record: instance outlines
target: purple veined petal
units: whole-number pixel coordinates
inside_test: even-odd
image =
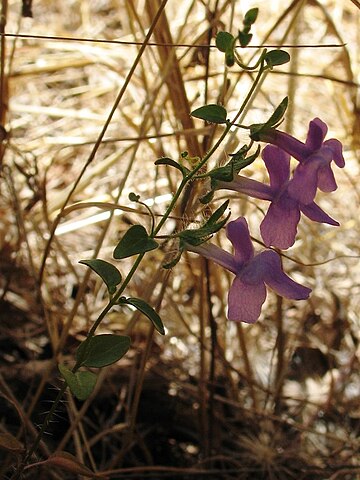
[[[266,298],[266,293],[267,295],[265,284],[262,282],[256,285],[248,285],[242,282],[240,278],[236,277],[231,285],[228,296],[228,319],[232,321],[250,323],[255,323],[260,315],[262,306]]]
[[[262,157],[266,166],[269,175],[271,187],[275,190],[280,190],[283,186],[289,179],[290,175],[290,156],[286,152],[275,146],[267,145],[264,149],[262,153]]]
[[[318,118],[313,119],[315,120],[310,121],[309,128],[305,145],[313,152],[321,148],[323,142],[328,130],[328,128],[326,124]]]
[[[277,201],[272,203],[269,208],[260,226],[260,232],[265,244],[267,247],[272,246],[282,249],[286,249],[290,247],[294,244],[297,232],[297,228],[300,218],[300,212],[298,203],[287,195],[283,194]]]
[[[326,192],[331,192],[336,190],[337,186],[334,175],[330,166],[331,165],[327,165],[322,167],[318,170],[318,187],[321,191]]]
[[[294,281],[282,271],[280,256],[274,251],[269,250],[260,253],[257,258],[263,262],[264,276],[265,284],[268,286],[278,294],[289,299],[300,300],[308,298],[312,290]]]
[[[305,204],[309,204],[314,200],[316,193],[318,182],[318,171],[320,164],[315,161],[308,161],[304,164],[299,164],[294,171],[293,177],[290,181],[287,189],[290,196],[301,203]]]
[[[237,273],[237,264],[235,260],[234,256],[217,246],[213,244],[207,243],[209,244],[202,244],[198,246],[193,246],[189,244],[186,247],[187,250],[198,254],[208,259],[213,261],[228,270],[235,274]]]
[[[333,157],[335,163],[339,168],[343,168],[345,166],[345,162],[342,151],[342,145],[340,141],[336,139],[330,139],[324,142],[324,146],[326,146],[331,149]]]
[[[276,146],[283,150],[293,157],[301,163],[305,161],[307,157],[311,156],[312,151],[305,144],[294,137],[284,132],[273,129],[270,129],[267,131],[259,134],[260,141],[266,142]]]
[[[226,229],[227,236],[233,245],[234,249],[234,256],[237,267],[236,267],[238,272],[242,265],[252,259],[254,255],[254,251],[252,243],[250,237],[248,226],[246,221],[244,217],[240,217],[236,220],[228,223]]]
[[[254,198],[265,200],[272,200],[273,196],[272,190],[270,186],[249,178],[237,174],[231,182],[218,181],[216,189],[225,189],[234,191],[245,194]]]
[[[337,221],[333,219],[314,202],[311,203],[307,205],[300,205],[300,208],[301,212],[311,220],[320,223],[326,223],[334,226],[338,226],[340,225]]]

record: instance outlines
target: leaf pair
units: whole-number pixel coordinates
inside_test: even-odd
[[[148,235],[145,228],[140,225],[134,225],[127,231],[116,247],[113,253],[114,258],[118,260],[137,254],[141,254],[154,249],[158,248],[158,243]],[[89,266],[92,270],[102,278],[108,289],[110,295],[113,295],[116,291],[117,287],[121,282],[122,278],[120,273],[114,265],[101,259],[80,260],[79,263]]]
[[[111,334],[104,334],[91,337],[81,343],[76,353],[77,365],[95,368],[101,368],[114,363],[121,359],[126,353],[130,346],[130,337]],[[97,379],[97,375],[92,372],[83,370],[74,372],[61,363],[58,367],[61,374],[67,383],[72,393],[80,400],[86,400],[91,394],[95,387]]]

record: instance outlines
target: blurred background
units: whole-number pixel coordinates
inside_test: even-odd
[[[148,253],[125,293],[143,298],[159,310],[167,332],[162,338],[139,313],[119,308],[107,315],[98,332],[128,334],[133,342],[125,358],[102,371],[94,394],[84,403],[67,395],[39,449],[39,460],[58,450],[69,452],[94,471],[107,472],[108,478],[255,479],[360,479],[359,336],[360,279],[359,256],[359,151],[360,147],[359,48],[360,4],[354,0],[235,1],[227,0],[65,0],[61,2],[1,0],[1,91],[0,275],[0,430],[30,444],[60,386],[57,362],[73,362],[76,349],[108,301],[106,286],[78,261],[96,256],[111,262],[114,247],[131,224],[151,225],[145,209],[129,201],[128,194],[134,192],[161,217],[181,179],[177,170],[153,164],[162,155],[178,160],[184,150],[192,157],[206,153],[224,128],[190,118],[190,111],[207,103],[220,103],[235,115],[256,75],[225,67],[223,55],[214,47],[216,32],[224,30],[236,35],[248,8],[259,7],[250,47],[240,51],[243,62],[254,62],[264,46],[282,47],[291,54],[291,62],[268,73],[244,115],[243,124],[264,122],[286,95],[291,102],[282,129],[305,141],[309,121],[318,116],[329,126],[328,138],[337,138],[343,143],[346,168],[334,170],[339,189],[331,194],[318,193],[316,202],[342,225],[336,228],[301,219],[296,244],[283,255],[284,268],[293,279],[314,289],[309,301],[291,302],[269,293],[259,321],[253,325],[230,323],[226,318],[227,292],[233,276],[212,263],[187,253],[171,271],[161,267],[177,253],[166,247]],[[162,233],[205,218],[227,198],[231,198],[231,218],[246,215],[257,249],[262,249],[259,226],[264,214],[264,203],[218,191],[207,208],[196,198],[179,206]],[[235,130],[210,161],[217,166],[248,141],[247,130]],[[24,478],[78,478],[75,473],[41,467],[28,470]],[[18,457],[0,449],[0,473],[8,479]],[[268,181],[260,158],[241,172],[251,178]],[[116,263],[124,277],[129,272],[132,258]],[[222,233],[213,240],[230,252],[230,244]],[[144,39],[154,21],[158,21],[148,44],[144,47]],[[158,20],[156,12],[167,3]],[[108,116],[119,98],[110,122]]]

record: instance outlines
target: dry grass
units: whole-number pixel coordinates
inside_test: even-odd
[[[194,156],[206,151],[220,132],[191,119],[188,111],[205,103],[223,102],[229,111],[236,111],[252,78],[234,69],[224,72],[222,54],[207,46],[218,29],[236,31],[246,10],[255,5],[261,9],[252,44],[292,45],[346,44],[342,46],[289,48],[291,65],[267,76],[246,114],[246,123],[263,121],[286,94],[292,101],[285,128],[304,139],[309,121],[317,115],[329,125],[330,134],[344,143],[346,169],[336,172],[339,189],[331,195],[322,195],[318,201],[342,226],[335,228],[302,221],[296,245],[287,252],[283,263],[294,278],[314,288],[310,301],[293,303],[270,294],[259,322],[252,326],[230,324],[226,319],[226,296],[230,279],[219,267],[187,254],[170,274],[160,267],[172,252],[151,251],[126,292],[159,307],[168,334],[161,339],[141,317],[119,310],[107,315],[100,332],[128,333],[132,338],[132,350],[119,363],[103,370],[95,395],[82,404],[67,396],[39,451],[41,459],[58,449],[73,453],[80,461],[112,478],[360,479],[359,404],[360,392],[358,341],[360,301],[359,236],[359,117],[358,90],[359,8],[352,1],[236,2],[218,0],[168,2],[147,46],[143,41],[162,3],[158,0],[35,1],[33,7],[34,18],[21,18],[21,1],[8,1],[6,32],[18,35],[2,37],[2,122],[10,136],[2,148],[0,243],[1,300],[0,355],[1,432],[9,432],[30,444],[58,385],[57,361],[72,360],[76,348],[108,300],[105,287],[77,261],[95,256],[111,261],[112,250],[131,223],[150,224],[143,210],[127,200],[132,190],[144,200],[154,199],[153,210],[161,216],[179,180],[178,172],[153,166],[155,160],[163,155],[177,159],[184,149]],[[254,202],[244,198],[232,202],[232,215],[245,214],[256,239],[262,213]],[[205,215],[195,195],[170,227]],[[247,139],[243,132],[236,132],[213,160],[219,163]],[[57,469],[29,469],[26,478],[75,478]],[[2,478],[9,478],[17,456],[0,453]],[[245,170],[251,178],[266,178],[260,160]],[[132,261],[123,261],[118,265],[123,274],[128,272]],[[258,52],[250,48],[243,55],[248,60]],[[219,206],[220,194],[210,207]]]

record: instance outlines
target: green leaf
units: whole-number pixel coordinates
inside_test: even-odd
[[[221,31],[217,33],[215,44],[216,42],[216,46],[220,51],[225,53],[228,49],[233,47],[234,41],[235,40],[232,34],[229,33],[224,31]]]
[[[279,105],[266,123],[266,127],[267,126],[275,127],[283,118],[288,106],[288,97],[285,97]]]
[[[121,281],[121,275],[115,266],[103,260],[99,259],[91,259],[87,260],[82,260],[78,263],[89,266],[94,272],[100,276],[105,283],[107,287],[110,294],[115,293],[116,287]]]
[[[258,14],[258,8],[253,8],[249,10],[246,12],[243,22],[243,28],[241,31],[239,30],[238,38],[240,43],[241,47],[246,47],[250,42],[253,36],[250,32],[252,24],[256,21]]]
[[[258,15],[259,9],[257,8],[253,8],[249,10],[246,13],[243,21],[244,25],[252,25],[256,20]]]
[[[72,393],[80,400],[86,400],[91,394],[96,384],[97,377],[94,373],[86,371],[80,371],[73,373],[70,369],[60,363],[58,367],[61,374],[66,381]]]
[[[285,64],[289,62],[290,60],[290,56],[286,51],[280,50],[273,50],[266,53],[265,58],[266,63],[268,64],[271,69],[275,66]]]
[[[135,192],[130,192],[128,196],[129,200],[132,202],[137,202],[135,203],[139,202],[140,198],[140,195],[133,193]]]
[[[185,249],[187,244],[196,246],[201,244],[208,240],[211,236],[222,228],[226,223],[231,213],[229,213],[224,220],[218,221],[225,211],[228,205],[229,201],[227,201],[219,207],[211,216],[207,222],[201,227],[198,229],[193,229],[185,230],[179,233],[178,236],[180,240],[180,249]]]
[[[225,108],[219,105],[213,104],[208,104],[210,105],[203,106],[191,112],[192,116],[209,122],[218,124],[222,124],[226,123],[227,116],[227,112]]]
[[[131,341],[130,337],[111,334],[100,334],[102,335],[97,335],[90,338],[81,343],[76,353],[77,362],[88,367],[100,368],[114,363],[121,359],[127,352],[130,346]]]
[[[155,165],[167,165],[175,168],[179,170],[180,170],[184,177],[186,175],[191,171],[189,169],[172,159],[167,157],[163,157],[155,161]]]
[[[226,165],[214,169],[208,173],[211,179],[211,185],[214,190],[216,187],[216,182],[219,181],[229,182],[233,180],[234,176],[240,172],[244,168],[252,163],[257,157],[259,153],[259,148],[257,152],[249,157],[245,157],[249,149],[249,148],[246,144],[237,151],[233,154],[230,153],[231,159]]]
[[[202,204],[207,204],[213,199],[215,191],[213,190],[215,189],[211,189],[211,190],[201,197],[199,199]]]
[[[248,152],[248,148],[246,144],[245,146],[241,148],[238,152],[229,155],[232,157],[232,158],[230,162],[233,166],[234,168],[234,172],[237,174],[243,169],[255,161],[255,160],[258,156],[260,152],[260,146],[259,146],[254,154],[248,157],[246,157],[246,153]]]
[[[238,36],[241,47],[245,47],[249,44],[251,40],[253,35],[249,33],[241,32],[240,31]]]
[[[258,141],[260,132],[263,132],[271,128],[276,128],[281,122],[288,106],[288,97],[285,97],[279,105],[266,123],[260,124],[254,124],[250,126],[250,136],[253,140]]]
[[[128,298],[121,297],[121,303],[129,304],[133,306],[142,313],[150,319],[156,329],[160,334],[165,335],[165,330],[161,319],[157,312],[151,307],[148,303],[141,299],[132,297]]]
[[[158,248],[158,244],[153,238],[149,237],[144,227],[140,225],[134,225],[125,233],[123,237],[115,248],[112,256],[116,259],[121,259],[129,257],[133,255],[144,253]]]
[[[223,215],[228,207],[229,203],[229,200],[227,200],[212,214],[206,223],[207,226],[211,226],[216,225],[216,223]]]
[[[232,181],[234,177],[234,170],[233,166],[230,161],[229,163],[221,167],[216,168],[209,172],[209,175],[212,181],[217,180],[221,181],[228,182]]]

